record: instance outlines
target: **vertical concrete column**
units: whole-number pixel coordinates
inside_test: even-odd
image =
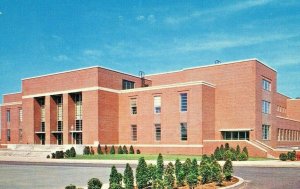
[[[54,100],[51,96],[45,96],[45,115],[46,113],[45,120],[45,144],[56,144],[56,137],[50,132],[52,131],[56,131],[57,122],[57,118],[56,114],[57,112],[56,108],[56,104]]]
[[[75,105],[73,100],[70,94],[63,94],[63,144],[72,144],[72,137],[70,132],[72,125],[74,129],[75,127]]]

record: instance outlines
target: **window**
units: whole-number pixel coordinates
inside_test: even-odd
[[[137,141],[137,126],[135,125],[131,125],[131,140],[133,141]]]
[[[82,120],[76,120],[75,123],[75,127],[76,125],[75,130],[78,131],[82,131]]]
[[[249,131],[222,131],[222,135],[224,140],[249,140]]]
[[[263,100],[262,103],[262,112],[266,114],[270,114],[271,110],[270,105],[271,107],[271,103],[267,101]]]
[[[155,124],[155,137],[156,141],[161,141],[161,125],[159,124]]]
[[[19,141],[22,141],[23,135],[22,129],[19,129]]]
[[[265,140],[269,140],[270,138],[269,134],[270,130],[270,126],[268,125],[262,125],[262,139]]]
[[[133,89],[134,87],[134,82],[133,81],[123,80],[122,81],[122,89],[124,90],[129,89]]]
[[[181,93],[180,96],[180,109],[182,112],[186,112],[187,110],[187,93]]]
[[[154,99],[154,113],[158,114],[161,113],[161,97],[159,96],[155,96]]]
[[[180,123],[181,131],[181,141],[187,141],[187,123]]]
[[[63,131],[63,122],[62,121],[58,121],[57,124],[57,131]]]
[[[41,131],[40,129],[41,132],[45,132],[45,122],[41,122]]]
[[[130,99],[131,113],[132,114],[137,114],[137,99],[136,98],[132,98],[133,99]]]
[[[10,110],[7,110],[6,113],[6,121],[9,123],[11,119],[10,114]]]
[[[7,129],[7,141],[10,141],[11,140],[11,136],[10,129]]]
[[[75,94],[75,119],[78,120],[82,120],[82,96],[79,92],[78,94]]]
[[[41,122],[45,122],[45,105],[42,105],[41,108]]]
[[[264,90],[271,91],[271,82],[265,79],[263,79],[262,82],[262,86]]]
[[[21,108],[19,110],[19,122],[22,122],[23,120],[23,112]]]
[[[57,119],[58,121],[62,121],[63,117],[63,107],[62,100],[62,96],[57,96],[56,100],[57,108]]]

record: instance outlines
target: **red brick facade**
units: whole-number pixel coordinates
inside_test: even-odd
[[[95,145],[99,143],[110,145],[132,145],[146,153],[155,153],[194,154],[211,153],[217,145],[228,142],[233,145],[240,144],[249,148],[252,155],[259,156],[275,153],[278,147],[300,147],[300,99],[291,99],[277,92],[277,75],[276,71],[257,60],[250,60],[184,69],[179,71],[149,75],[143,78],[100,67],[94,67],[30,78],[22,80],[22,93],[4,95],[1,107],[1,144],[74,144]],[[155,113],[154,97],[158,98],[159,108]],[[129,88],[135,88],[123,90],[123,85],[128,81]]]

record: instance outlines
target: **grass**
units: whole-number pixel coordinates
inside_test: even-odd
[[[146,161],[147,160],[156,160],[158,155],[159,154],[112,154],[105,154],[103,155],[76,155],[76,157],[71,159],[77,159],[84,160],[82,159],[91,160],[137,160],[141,157],[144,157]],[[179,160],[184,161],[188,158],[192,159],[191,160],[195,158],[199,161],[200,161],[202,157],[199,155],[177,155],[163,154],[164,161],[165,160],[170,161],[174,161],[178,158]],[[267,160],[271,160],[273,159],[254,157],[250,157],[248,161],[256,161]]]

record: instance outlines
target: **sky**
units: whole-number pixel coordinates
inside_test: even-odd
[[[300,1],[294,0],[265,0],[237,1],[205,0],[187,1],[179,0],[165,1],[143,1],[131,0],[109,1],[57,0],[30,1],[0,0],[0,102],[2,102],[2,94],[17,92],[21,91],[21,79],[45,74],[98,65],[136,75],[141,71],[149,74],[170,71],[190,67],[214,64],[215,60],[225,62],[253,58],[257,58],[278,71],[278,91],[293,98],[300,96]]]

